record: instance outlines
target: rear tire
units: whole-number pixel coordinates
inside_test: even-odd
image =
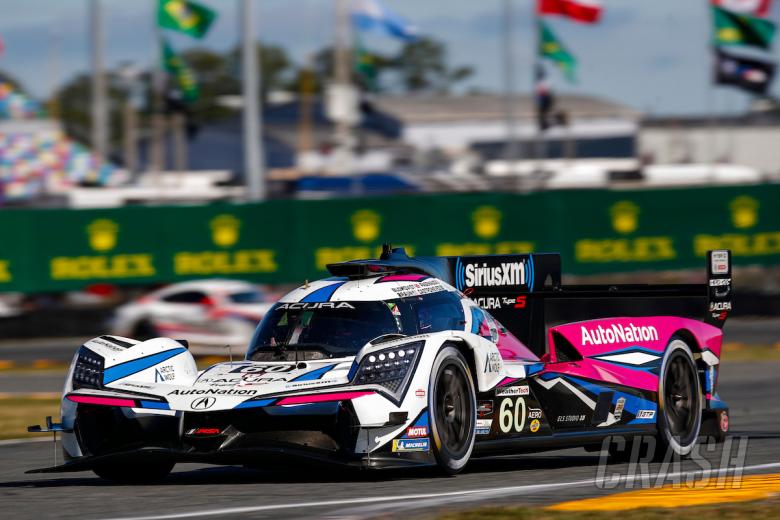
[[[175,462],[164,460],[142,460],[136,461],[127,461],[125,460],[105,463],[93,468],[93,472],[98,476],[106,480],[117,483],[134,484],[141,484],[156,483],[165,479],[174,467]]]
[[[659,379],[658,402],[658,443],[656,456],[665,456],[665,452],[671,450],[675,456],[688,457],[698,441],[702,421],[702,393],[697,370],[690,348],[680,337],[673,337],[666,350]]]
[[[429,389],[429,406],[431,422],[431,434],[434,454],[440,468],[445,474],[454,475],[461,471],[467,463],[473,450],[475,438],[476,410],[476,397],[473,379],[465,359],[457,349],[451,346],[445,346],[438,354],[433,364]]]

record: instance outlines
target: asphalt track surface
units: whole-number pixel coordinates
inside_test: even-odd
[[[53,453],[51,442],[0,445],[0,511],[12,512],[9,518],[76,518],[89,520],[103,518],[368,518],[380,516],[401,517],[411,513],[429,515],[452,508],[509,503],[535,505],[595,496],[625,489],[623,484],[615,490],[604,490],[595,485],[601,456],[579,449],[473,460],[465,472],[455,477],[445,478],[432,471],[379,472],[275,468],[268,471],[252,471],[236,467],[218,467],[190,464],[179,465],[165,482],[157,485],[127,486],[107,484],[89,472],[27,475],[24,470],[52,465]],[[734,436],[748,436],[744,474],[780,472],[780,362],[724,365],[720,381],[721,396],[731,404],[731,426]],[[679,467],[671,466],[667,471],[684,473],[701,470],[700,465],[684,460]],[[728,470],[732,465],[721,465],[722,452],[706,454],[713,467]],[[609,465],[607,474],[628,474],[629,465]],[[662,464],[651,464],[638,470],[651,474],[654,482]],[[733,437],[728,456],[738,456],[738,437]]]

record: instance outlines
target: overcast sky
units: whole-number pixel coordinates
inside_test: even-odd
[[[748,97],[730,88],[709,89],[711,61],[708,45],[711,31],[708,0],[604,0],[605,12],[600,26],[581,25],[560,18],[550,19],[550,25],[579,60],[579,85],[568,86],[558,74],[552,74],[556,91],[591,94],[627,104],[650,114],[670,114],[742,111],[747,106]],[[18,77],[35,96],[47,95],[55,84],[89,69],[88,0],[0,0],[0,33],[6,48],[0,59],[0,68]],[[415,22],[424,33],[447,43],[451,65],[471,65],[476,71],[466,86],[497,92],[502,88],[501,26],[503,0],[383,0],[386,5]],[[284,46],[298,63],[308,54],[332,42],[333,0],[257,0],[257,34],[262,41]],[[157,0],[103,0],[107,41],[107,62],[111,67],[123,61],[132,61],[145,66],[153,62],[155,50],[153,35],[154,14]],[[222,51],[238,43],[237,0],[199,0],[219,11],[219,16],[208,36],[199,42],[184,36],[172,38],[176,48],[200,45]],[[514,0],[516,14],[516,56],[519,91],[527,92],[531,88],[532,10],[534,0]],[[365,37],[366,47],[389,52],[401,44],[380,35]],[[770,18],[780,22],[780,1],[776,1]],[[780,98],[780,79],[776,79],[771,92]],[[763,55],[778,59],[777,44],[771,52]]]

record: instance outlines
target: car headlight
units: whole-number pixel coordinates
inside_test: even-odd
[[[362,359],[353,379],[353,384],[376,384],[385,388],[397,397],[403,393],[414,370],[418,356],[424,344],[423,340],[396,346],[366,354]]]
[[[79,350],[73,373],[73,389],[86,388],[91,388],[98,389],[102,387],[103,383],[104,361],[103,357],[82,346]]]

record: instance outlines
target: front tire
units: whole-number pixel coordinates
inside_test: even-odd
[[[434,455],[441,469],[448,475],[454,475],[461,471],[467,463],[473,450],[475,437],[476,411],[476,398],[473,378],[464,357],[455,347],[445,346],[437,355],[432,368],[429,389],[429,406],[431,421],[431,432]]]
[[[659,380],[658,403],[658,447],[662,450],[671,451],[676,455],[684,457],[689,456],[697,442],[701,427],[702,417],[702,394],[698,374],[691,350],[685,341],[678,337],[673,337],[665,353]]]

